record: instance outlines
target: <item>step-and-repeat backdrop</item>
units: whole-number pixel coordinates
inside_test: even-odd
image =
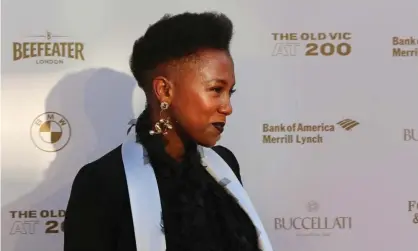
[[[2,251],[62,250],[64,216],[71,185],[77,171],[85,164],[96,159],[123,142],[130,120],[137,117],[144,107],[144,97],[129,71],[128,61],[134,40],[143,34],[148,26],[166,13],[212,10],[223,12],[233,20],[235,27],[232,51],[236,64],[237,92],[233,99],[234,112],[228,121],[227,129],[220,143],[231,149],[239,160],[244,183],[260,214],[275,250],[280,251],[416,251],[418,247],[418,6],[417,0],[343,1],[321,0],[306,1],[266,0],[197,1],[193,0],[169,1],[64,0],[2,1],[2,97],[1,173],[2,205]]]

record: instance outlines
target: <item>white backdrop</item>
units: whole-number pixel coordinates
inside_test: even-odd
[[[119,145],[126,134],[128,121],[140,114],[145,99],[129,72],[128,60],[134,40],[143,34],[148,25],[158,20],[163,14],[190,11],[217,10],[225,13],[234,21],[236,32],[231,46],[236,63],[237,93],[233,98],[234,112],[229,120],[225,134],[220,143],[230,148],[239,160],[244,183],[258,209],[276,251],[371,251],[416,251],[418,246],[418,99],[418,4],[417,0],[343,1],[320,0],[306,1],[269,0],[211,1],[183,0],[179,1],[71,0],[2,1],[2,163],[2,250],[19,251],[39,250],[48,251],[62,250],[63,236],[61,227],[72,180],[80,167]],[[26,42],[44,42],[78,43],[73,48],[82,52],[84,59],[42,55],[14,60],[13,47]],[[409,38],[409,45],[394,44],[394,37]],[[277,131],[263,132],[264,124],[271,126]],[[300,144],[308,139],[312,143]],[[53,142],[46,140],[52,136]]]

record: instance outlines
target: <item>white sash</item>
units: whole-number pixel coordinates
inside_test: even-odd
[[[136,142],[135,136],[132,132],[122,146],[122,157],[127,180],[128,188],[136,241],[137,251],[166,251],[165,236],[161,229],[161,213],[162,211],[158,186],[154,171],[145,155],[142,145]],[[264,251],[273,251],[272,247],[262,223],[248,195],[231,169],[225,161],[213,150],[209,148],[203,148],[203,162],[207,167],[208,172],[232,195],[236,198],[241,206],[250,217],[258,231],[259,235],[259,246]]]

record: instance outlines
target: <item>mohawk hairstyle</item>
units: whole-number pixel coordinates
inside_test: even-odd
[[[203,49],[216,49],[223,50],[229,53],[230,42],[233,34],[233,25],[230,19],[225,15],[221,13],[212,12],[194,13],[186,12],[186,13],[175,15],[166,14],[157,22],[149,26],[145,34],[135,41],[130,59],[130,68],[140,87],[145,91],[153,71],[158,65],[175,60],[179,60],[192,55]]]

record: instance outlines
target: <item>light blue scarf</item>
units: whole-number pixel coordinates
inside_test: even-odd
[[[137,251],[165,251],[166,247],[165,236],[161,229],[161,211],[162,211],[157,181],[154,171],[149,162],[145,152],[143,146],[137,142],[134,133],[130,133],[127,140],[122,144],[122,157],[126,175],[135,234]],[[237,199],[240,205],[250,217],[258,231],[259,235],[259,246],[264,251],[273,251],[272,247],[267,234],[259,217],[247,193],[229,166],[216,152],[209,148],[200,147],[203,164],[207,166],[207,171],[233,196]]]

